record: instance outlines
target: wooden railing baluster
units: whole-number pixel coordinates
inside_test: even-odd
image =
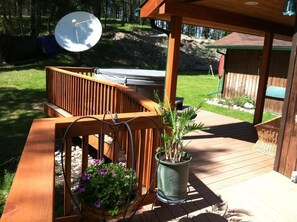
[[[64,216],[66,216],[70,215],[72,207],[71,206],[71,196],[68,189],[69,188],[71,187],[71,155],[72,139],[68,137],[67,139],[66,137],[65,152],[64,158],[65,166],[64,164],[65,169],[64,194]],[[62,153],[61,155],[63,155]],[[67,187],[66,185],[67,183]]]
[[[83,136],[82,139],[82,169],[81,173],[83,174],[83,173],[87,167],[88,166],[88,162],[89,140],[89,136]]]

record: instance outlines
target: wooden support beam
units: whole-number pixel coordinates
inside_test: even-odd
[[[273,41],[273,33],[267,33],[269,32],[265,33],[264,45],[263,49],[262,62],[259,79],[258,90],[256,101],[256,106],[253,123],[255,125],[261,122],[262,122],[263,112],[264,110],[265,96],[267,85],[269,74],[269,69],[271,56]]]
[[[164,2],[164,0],[151,0],[147,2],[146,1],[145,5],[142,6],[140,12],[140,17],[150,17],[153,12],[157,10],[160,5],[160,4]]]
[[[290,177],[292,172],[297,170],[297,114],[297,16],[295,19],[295,33],[293,37],[293,41],[291,51],[288,73],[285,99],[282,112],[282,117],[280,127],[276,156],[274,167],[274,171],[275,170],[288,177]]]
[[[170,32],[168,44],[167,66],[166,71],[165,92],[165,97],[164,101],[169,100],[172,106],[174,106],[175,102],[176,95],[177,79],[178,71],[179,57],[180,47],[181,35],[182,17],[171,16],[171,20],[170,27]]]

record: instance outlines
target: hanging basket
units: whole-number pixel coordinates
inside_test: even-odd
[[[96,222],[99,220],[108,220],[115,219],[128,218],[132,215],[135,210],[137,210],[138,204],[139,203],[136,199],[130,203],[128,207],[124,205],[119,209],[119,213],[116,215],[112,215],[109,211],[108,209],[100,208],[96,208],[95,206],[83,205],[81,206],[83,214],[88,222]]]

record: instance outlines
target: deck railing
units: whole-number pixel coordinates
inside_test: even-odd
[[[99,80],[92,77],[94,73],[94,69],[90,68],[51,67],[46,67],[46,89],[48,102],[55,104],[75,116],[90,115],[99,115],[107,112],[114,113],[143,112],[154,111],[156,103],[137,93],[132,89],[122,85],[106,81]]]
[[[115,124],[112,116],[106,117],[104,121],[102,121],[103,116],[96,116],[96,120],[91,117],[84,117],[79,121],[74,123],[70,130],[68,132],[65,141],[66,141],[64,149],[65,153],[65,172],[67,184],[71,184],[71,153],[72,139],[79,137],[81,138],[81,145],[79,145],[82,150],[82,163],[81,171],[83,172],[86,166],[87,166],[89,145],[89,135],[100,134],[110,135],[113,139],[113,143],[107,145],[109,154],[108,156],[116,163],[119,159],[126,161],[128,167],[135,169],[138,180],[139,205],[150,203],[154,200],[152,194],[154,191],[154,174],[156,165],[154,160],[155,148],[159,146],[160,132],[160,128],[158,116],[152,113],[146,113],[149,115],[134,114],[119,114],[117,118],[117,123]],[[64,208],[64,216],[70,216],[73,211],[72,199],[65,185]],[[57,138],[61,139],[65,132],[65,129],[74,121],[66,121],[68,122],[56,123],[56,132]],[[133,156],[135,162],[134,166],[132,166],[132,160]],[[58,221],[63,221],[63,217],[59,217]],[[129,132],[134,140],[130,141],[130,137]],[[128,124],[130,131],[124,126]],[[98,143],[100,143],[100,136],[98,136]],[[134,145],[134,152],[132,149],[132,142]],[[149,195],[145,194],[150,191]],[[97,150],[100,154],[100,149]],[[123,123],[121,127],[118,126]]]
[[[65,153],[65,172],[67,184],[71,183],[71,149],[73,138],[80,138],[82,153],[82,171],[86,166],[86,158],[90,145],[97,144],[97,152],[101,154],[104,148],[104,153],[116,163],[120,155],[131,168],[132,156],[136,157],[134,167],[139,180],[138,189],[140,195],[139,200],[145,197],[140,205],[154,202],[153,200],[155,162],[154,158],[155,148],[159,146],[160,132],[159,134],[160,124],[159,117],[155,112],[155,103],[133,91],[127,87],[97,80],[81,73],[93,73],[93,69],[47,67],[46,71],[47,87],[47,100],[77,117],[37,119],[33,121],[15,177],[2,215],[1,222],[22,221],[42,221],[46,222],[55,221],[80,221],[80,216],[73,213],[73,207],[71,198],[65,186],[63,217],[56,218],[55,212],[54,183],[55,179],[54,170],[54,153],[57,146],[56,142],[61,140],[68,126],[75,122],[71,127],[66,136],[64,149]],[[116,127],[116,131],[111,127],[105,127],[107,123],[114,123],[117,112],[116,123],[124,122],[129,124],[131,131],[124,127]],[[104,135],[109,135],[115,142],[107,144],[103,147],[99,146],[103,140],[93,135]],[[132,133],[133,141],[129,141],[128,133]],[[97,115],[90,117],[79,117],[86,115]],[[133,153],[131,149],[133,142],[135,149]],[[105,115],[108,110],[109,114]]]

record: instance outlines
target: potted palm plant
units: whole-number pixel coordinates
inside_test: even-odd
[[[170,103],[165,106],[163,102],[157,97],[159,107],[155,110],[161,115],[161,121],[163,125],[162,144],[158,149],[155,157],[157,161],[157,197],[165,202],[180,202],[185,200],[187,193],[187,187],[189,171],[189,165],[192,157],[189,153],[185,151],[186,144],[185,146],[183,139],[186,134],[194,131],[203,129],[203,123],[196,124],[193,120],[200,107],[190,107],[179,114],[176,109],[173,109]]]

